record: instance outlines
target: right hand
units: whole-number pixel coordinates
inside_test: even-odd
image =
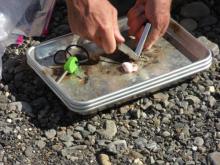
[[[108,0],[66,0],[67,4],[68,12],[68,18],[70,26],[72,32],[81,36],[94,42],[105,50],[106,53],[113,53],[116,49],[117,44],[120,43],[124,42],[124,39],[120,32],[118,24],[117,15],[117,10],[112,6]]]

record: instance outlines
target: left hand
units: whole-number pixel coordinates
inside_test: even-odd
[[[136,3],[133,8],[132,7],[128,13],[128,26],[130,27],[129,31],[130,35],[135,36],[137,42],[140,38],[144,29],[146,22],[150,22],[152,25],[152,29],[150,33],[147,41],[145,44],[144,48],[146,49],[150,49],[157,40],[164,35],[169,25],[170,19],[170,12],[171,4],[172,0],[137,0]]]

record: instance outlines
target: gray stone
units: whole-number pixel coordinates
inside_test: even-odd
[[[208,156],[208,165],[219,165],[220,161],[220,152],[212,152],[214,153],[210,153]]]
[[[210,96],[209,99],[209,103],[210,107],[213,107],[216,103],[216,99],[212,96]]]
[[[67,147],[67,148],[73,146],[73,142],[69,141],[65,142],[62,143]]]
[[[74,141],[73,137],[70,135],[63,134],[65,135],[62,135],[58,138],[62,141],[67,142],[71,141],[70,142]]]
[[[193,105],[194,104],[198,104],[202,101],[196,96],[190,95],[189,94],[186,98],[187,101],[189,101],[189,103]]]
[[[203,145],[204,143],[204,141],[202,137],[196,137],[194,140],[194,144],[199,147]]]
[[[87,149],[87,146],[85,145],[77,145],[79,146],[74,146],[62,149],[61,152],[62,156],[67,157],[67,156],[71,156],[73,154],[78,150],[83,150]]]
[[[188,18],[189,19],[184,19],[180,21],[180,24],[187,30],[191,32],[197,29],[198,25],[196,21],[192,19]]]
[[[129,106],[124,106],[119,109],[119,110],[121,114],[126,114],[129,110]]]
[[[217,23],[218,21],[218,19],[216,17],[212,16],[208,16],[204,18],[199,21],[199,27],[210,26]]]
[[[169,96],[168,94],[161,93],[157,93],[153,95],[153,98],[157,101],[163,101],[163,102],[167,100],[168,100]]]
[[[123,151],[127,150],[127,144],[125,140],[118,140],[116,141],[115,141],[111,143],[107,146],[107,151],[115,154],[125,152]]]
[[[158,145],[155,141],[149,141],[149,142],[146,146],[147,150],[148,148],[149,150],[154,152],[158,150],[159,146]]]
[[[8,103],[8,98],[4,95],[0,95],[0,103]]]
[[[209,40],[204,36],[202,36],[198,38],[198,42],[199,41],[205,46],[212,51],[214,56],[218,55],[220,51],[219,52],[219,48],[218,44],[214,43]]]
[[[141,137],[137,139],[136,139],[134,143],[135,143],[135,145],[138,149],[142,149],[146,147],[148,144],[148,143],[147,139]]]
[[[3,156],[4,158],[5,151],[0,149],[0,162],[3,161]]]
[[[77,132],[73,133],[73,135],[74,139],[79,140],[83,139],[82,138],[82,135],[78,132]]]
[[[58,152],[62,150],[63,148],[61,144],[56,144],[52,146],[52,148],[53,150]]]
[[[111,120],[106,120],[105,124],[104,125],[104,129],[96,131],[100,134],[100,135],[107,139],[111,139],[115,136],[117,132],[117,128],[115,122]]]
[[[34,143],[41,149],[43,149],[46,145],[46,144],[43,140],[39,140]]]
[[[202,17],[208,16],[210,14],[210,10],[207,6],[207,5],[202,2],[191,2],[193,3],[188,3],[181,8],[181,10],[180,14],[183,16],[187,18],[193,18],[198,19]]]
[[[25,155],[28,157],[33,157],[34,156],[33,149],[31,146],[28,146],[25,151]]]
[[[53,139],[56,135],[56,130],[55,129],[52,129],[45,131],[45,136],[49,139]]]
[[[89,131],[89,132],[94,133],[96,131],[96,127],[90,124],[89,125],[88,123],[87,128]]]
[[[169,133],[171,132],[165,131],[162,133],[163,137],[170,137],[171,134]]]

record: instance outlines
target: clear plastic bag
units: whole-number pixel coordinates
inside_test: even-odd
[[[1,79],[1,74],[2,66],[1,59],[3,54],[6,47],[11,44],[16,42],[16,36],[22,35],[29,36],[40,36],[46,32],[53,9],[55,2],[55,0],[0,0],[0,55],[0,77]]]

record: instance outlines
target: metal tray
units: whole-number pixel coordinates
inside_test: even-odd
[[[102,49],[98,48],[95,44],[88,41],[79,42],[79,37],[75,35],[70,34],[53,39],[31,48],[27,51],[27,62],[35,71],[64,103],[69,109],[77,113],[86,115],[87,114],[93,113],[114,105],[153,91],[157,90],[181,80],[208,68],[211,64],[212,60],[212,53],[199,42],[189,33],[173,20],[172,20],[165,36],[158,41],[151,51],[142,51],[142,57],[138,63],[139,71],[135,73],[126,74],[121,71],[121,62],[130,60],[126,56],[119,52],[117,52],[111,55],[105,55]],[[86,48],[95,61],[87,65],[80,66],[82,74],[84,78],[80,79],[73,75],[66,76],[64,80],[59,84],[55,81],[57,78],[63,71],[55,66],[53,59],[55,52],[59,50],[64,49],[69,45],[77,43],[80,44]],[[120,22],[120,29],[126,37],[127,25],[126,19],[122,19]],[[128,39],[126,45],[127,44],[134,49],[135,45],[133,41]],[[75,51],[81,51],[76,49]]]

